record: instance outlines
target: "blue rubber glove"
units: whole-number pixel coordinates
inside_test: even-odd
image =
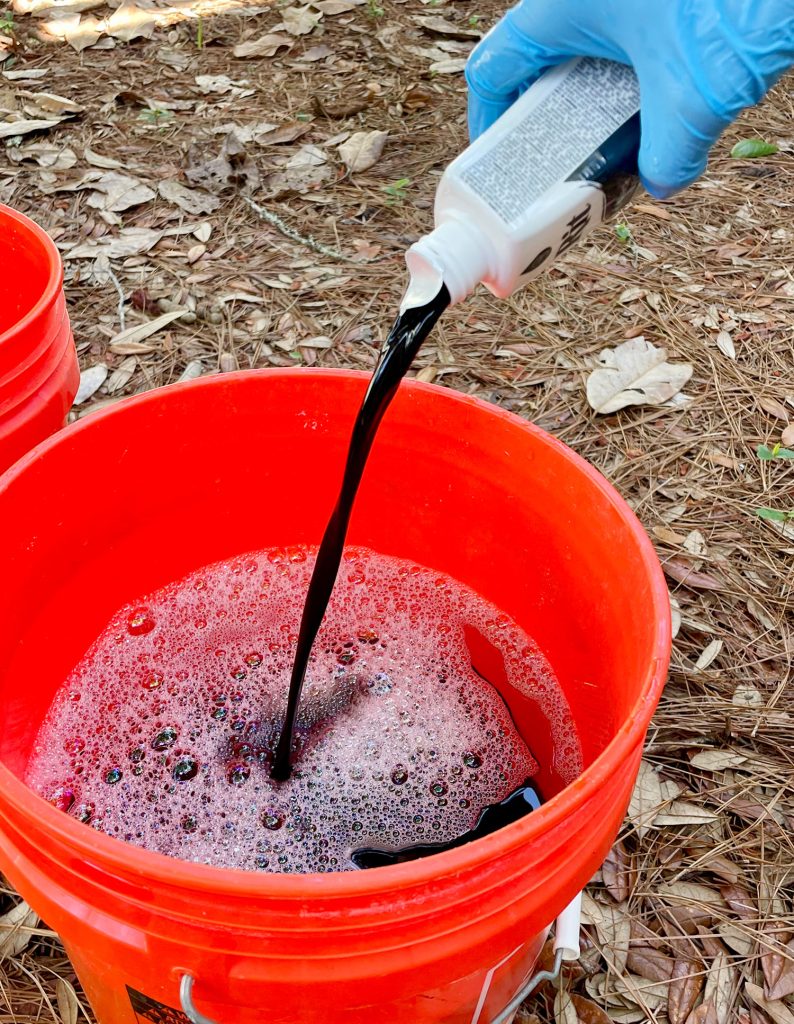
[[[633,65],[640,81],[642,138],[639,162],[642,181],[648,192],[661,199],[693,182],[705,170],[709,150],[725,127],[745,108],[759,102],[784,71],[794,63],[794,0],[524,0],[509,11],[474,50],[465,69],[469,90],[469,128],[472,139],[477,137],[545,70],[573,56],[601,57]]]

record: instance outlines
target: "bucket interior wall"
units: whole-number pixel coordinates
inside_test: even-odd
[[[31,311],[46,289],[52,269],[49,253],[41,241],[24,225],[11,217],[0,216],[2,227],[0,234],[0,266],[6,270],[0,274],[0,336]]]
[[[172,389],[106,417],[100,430],[85,421],[8,483],[3,503],[6,552],[0,599],[0,698],[4,711],[0,758],[16,774],[24,769],[37,728],[57,688],[119,607],[209,562],[261,547],[318,542],[337,491],[352,420],[367,382],[363,376],[333,372],[289,372],[224,376],[198,386]],[[540,432],[517,431],[510,417],[495,415],[463,397],[439,399],[437,389],[416,385],[401,389],[375,443],[351,525],[349,541],[433,567],[465,582],[514,618],[537,641],[555,669],[574,713],[587,765],[599,754],[626,716],[652,667],[658,624],[649,613],[653,603],[636,538],[629,535],[614,500],[595,473],[570,472],[570,453]],[[537,759],[548,762],[552,754],[529,702],[516,702],[506,696]]]

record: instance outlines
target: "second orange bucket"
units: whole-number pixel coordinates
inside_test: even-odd
[[[145,394],[98,413],[38,447],[0,479],[0,557],[6,573],[0,593],[0,694],[5,718],[0,740],[0,868],[63,939],[100,1024],[195,1021],[212,1024],[492,1024],[529,977],[548,926],[596,871],[617,834],[638,770],[645,732],[666,678],[670,641],[668,592],[652,546],[630,509],[599,474],[560,443],[517,417],[469,397],[411,381],[402,386],[376,441],[353,518],[349,542],[421,563],[459,579],[501,608],[535,639],[556,670],[577,724],[586,766],[582,776],[529,816],[479,841],[423,860],[367,871],[318,875],[267,875],[212,868],[165,858],[95,832],[36,797],[20,780],[39,724],[62,680],[120,606],[202,565],[255,548],[318,542],[338,486],[351,424],[368,378],[349,372],[290,370],[224,375]],[[180,981],[190,975],[197,1012],[189,1018],[180,1007]],[[72,483],[85,464],[105,469],[82,477],[78,502]],[[511,703],[519,729],[530,709]],[[541,760],[538,736],[527,737]]]

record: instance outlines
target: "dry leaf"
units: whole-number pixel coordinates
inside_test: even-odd
[[[696,529],[689,532],[683,542],[683,546],[686,551],[694,556],[698,557],[707,555],[707,547],[705,539],[701,531]]]
[[[713,1002],[709,1000],[700,1004],[689,1016],[686,1021],[686,1024],[718,1024],[716,1012]]]
[[[762,695],[758,689],[750,684],[738,684],[732,697],[732,705],[742,707],[762,707],[765,703]]]
[[[237,135],[232,130],[226,138],[217,157],[207,160],[205,150],[197,145],[192,146],[189,152],[189,165],[185,170],[185,176],[193,184],[201,186],[213,192],[221,192],[232,187],[240,188],[245,194],[256,191],[260,184],[259,171]]]
[[[717,334],[716,341],[717,346],[724,355],[730,359],[735,360],[736,354],[734,343],[730,332],[723,330]]]
[[[81,372],[79,385],[74,400],[74,405],[81,405],[91,397],[100,388],[107,378],[109,371],[108,367],[103,364],[96,364]]]
[[[170,202],[174,203],[182,209],[189,213],[199,215],[211,214],[220,206],[220,200],[208,193],[200,190],[187,188],[176,181],[169,180],[158,183],[158,191],[161,197]]]
[[[713,1002],[717,1024],[728,1024],[731,1016],[731,1009],[733,1002],[736,977],[734,969],[729,962],[728,958],[725,953],[720,953],[715,958],[708,971],[704,994],[704,1002]]]
[[[124,41],[130,41],[142,37],[149,38],[153,35],[156,23],[150,10],[144,10],[138,7],[133,3],[127,2],[119,6],[105,22],[108,34],[117,39]]]
[[[627,814],[640,836],[644,835],[652,825],[661,806],[665,801],[664,795],[659,777],[649,762],[642,760],[640,766],[638,776],[628,809]]]
[[[786,945],[769,936],[776,948],[765,951],[761,957],[761,961],[764,978],[764,997],[771,1001],[778,1000],[794,994],[794,940],[790,940]]]
[[[574,993],[569,996],[575,1008],[579,1024],[611,1024],[611,1020],[607,1013],[595,1003],[588,999]]]
[[[206,95],[213,94],[229,94],[234,97],[243,98],[253,95],[255,90],[248,87],[250,83],[246,80],[235,81],[224,75],[198,75],[195,80],[201,92]]]
[[[697,571],[688,563],[684,559],[673,557],[663,563],[665,574],[683,585],[696,590],[721,590],[723,585],[719,580],[709,574]]]
[[[696,768],[706,771],[719,771],[738,767],[747,761],[747,756],[735,752],[719,750],[705,750],[699,752],[692,757],[690,763]]]
[[[0,917],[0,962],[9,957],[17,956],[27,948],[31,938],[31,930],[37,926],[39,919],[35,912],[31,909],[25,901],[20,901]]]
[[[428,16],[424,15],[416,15],[411,19],[426,32],[433,34],[462,39],[478,39],[482,36],[482,32],[464,25],[458,25],[439,15]]]
[[[261,145],[277,145],[294,141],[306,134],[311,128],[311,123],[295,121],[277,127],[272,131],[255,140]]]
[[[83,107],[70,99],[54,94],[43,92],[32,92],[24,90],[19,90],[16,95],[20,98],[32,101],[39,110],[49,114],[57,115],[82,112]]]
[[[685,1024],[703,987],[704,982],[701,968],[694,961],[678,959],[674,963],[671,983],[668,990],[668,997],[667,1010],[670,1024]]]
[[[600,367],[591,372],[586,385],[587,399],[591,407],[599,414],[609,414],[631,405],[661,405],[676,395],[691,377],[693,369],[689,363],[671,364],[667,362],[667,349],[658,348],[640,336],[623,343],[615,348],[603,350],[598,357]]]
[[[280,13],[282,18],[283,26],[290,35],[301,36],[310,33],[317,25],[321,19],[322,13],[313,11],[310,4],[303,7],[290,7],[282,9]]]
[[[113,171],[109,171],[91,184],[92,191],[87,200],[88,205],[103,211],[112,212],[121,212],[148,201],[156,197],[154,190],[136,178]]]
[[[718,891],[700,883],[685,881],[662,883],[657,887],[658,894],[665,897],[668,902],[673,906],[698,909],[704,906],[723,905],[723,899]]]
[[[141,347],[140,343],[147,338],[189,311],[185,308],[167,312],[154,319],[127,329],[116,335],[111,341],[109,347],[115,353],[124,355],[141,354],[145,351],[154,351],[155,347],[147,346]]]
[[[56,171],[67,170],[74,166],[77,162],[77,155],[71,148],[46,142],[36,142],[23,147],[11,148],[5,152],[8,157],[14,164],[29,160],[33,161],[41,167]]]
[[[624,905],[606,905],[594,900],[586,891],[583,896],[582,911],[582,921],[595,927],[602,946],[602,953],[612,968],[620,975],[625,970],[631,939],[631,924]]]
[[[467,62],[466,58],[446,58],[430,63],[429,71],[434,74],[457,74],[462,73],[465,69]]]
[[[366,132],[356,132],[345,142],[339,146],[339,154],[350,172],[360,172],[371,168],[378,160],[382,154],[388,135],[387,131],[373,130]]]
[[[794,422],[788,425],[783,431],[781,437],[781,444],[786,447],[794,447]]]
[[[617,841],[609,852],[602,866],[602,878],[606,887],[618,904],[627,901],[636,883],[636,870],[633,864],[633,860],[626,850],[623,841]]]
[[[114,394],[124,388],[129,382],[134,374],[137,364],[137,359],[133,354],[127,358],[112,372],[106,386],[106,390],[108,394]]]
[[[789,418],[789,414],[785,407],[782,403],[773,398],[762,396],[757,397],[758,404],[763,411],[788,423]]]
[[[127,228],[120,231],[118,237],[112,238],[108,237],[99,239],[95,241],[76,245],[64,253],[64,258],[68,260],[89,258],[94,259],[101,255],[105,255],[109,259],[123,258],[144,253],[150,251],[164,235],[164,231],[145,228]]]
[[[71,983],[62,977],[58,977],[56,983],[55,989],[58,1012],[61,1019],[61,1024],[77,1024],[78,1016],[78,1001]]]
[[[755,941],[751,934],[736,925],[729,923],[722,923],[718,925],[718,933],[722,939],[730,949],[745,958],[751,955],[755,947]]]
[[[695,663],[695,670],[700,671],[705,671],[714,662],[721,652],[724,642],[720,639],[713,639],[702,652]]]
[[[579,1024],[576,1010],[568,992],[562,989],[558,989],[555,995],[554,1004],[554,1016],[555,1024]]]
[[[46,120],[42,119],[25,119],[10,121],[4,121],[0,122],[0,139],[24,135],[34,132],[47,130],[59,124],[61,120],[60,118]]]
[[[768,630],[776,630],[778,625],[772,617],[756,599],[751,597],[746,601],[746,606],[750,614]]]
[[[86,147],[84,151],[84,158],[89,165],[104,169],[117,169],[121,168],[125,165],[120,161],[97,153],[90,148]]]
[[[627,966],[631,971],[648,980],[659,982],[665,982],[671,978],[674,964],[673,959],[650,945],[632,946],[629,950],[627,961]]]
[[[293,41],[289,36],[276,33],[267,33],[259,38],[242,43],[234,47],[233,52],[234,57],[238,58],[261,57],[269,57],[275,55],[279,49],[292,47]]]
[[[698,804],[680,800],[673,800],[669,807],[661,810],[654,820],[654,827],[673,827],[692,824],[698,825],[717,820],[719,815]]]
[[[731,884],[720,887],[721,894],[727,905],[737,914],[742,918],[750,920],[757,919],[758,915],[758,908],[754,900],[748,891],[739,885]]]
[[[320,44],[309,48],[302,53],[297,59],[303,62],[312,63],[317,62],[331,56],[334,52],[332,49],[324,44]]]
[[[770,1017],[775,1024],[794,1024],[794,1015],[783,1002],[776,1000],[767,1000],[760,986],[747,982],[744,986],[744,991],[750,999]]]

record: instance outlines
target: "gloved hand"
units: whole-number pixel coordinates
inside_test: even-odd
[[[662,199],[694,181],[705,169],[709,150],[725,127],[745,108],[757,103],[794,60],[794,0],[524,0],[510,10],[474,50],[465,69],[469,90],[469,132],[475,139],[545,70],[573,56],[603,57],[634,66],[640,83],[642,137],[639,163],[642,182],[649,193]]]

